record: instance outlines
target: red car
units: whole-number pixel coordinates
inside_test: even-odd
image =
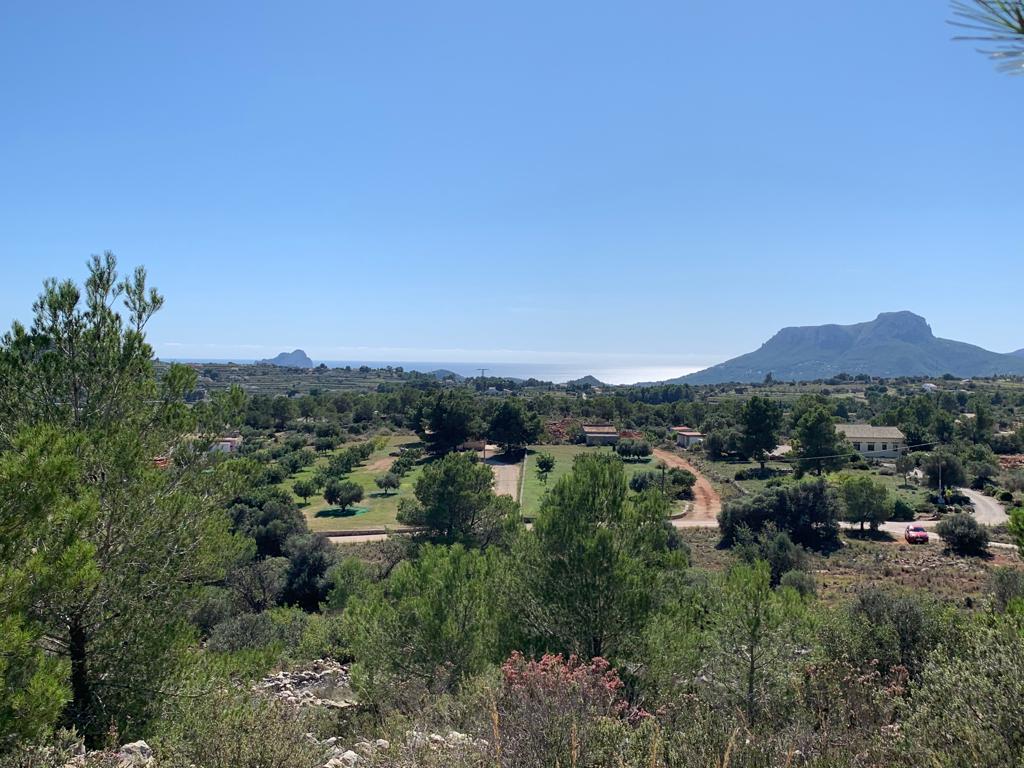
[[[905,533],[905,538],[908,543],[913,544],[927,544],[929,541],[929,535],[926,529],[920,526],[907,526]]]

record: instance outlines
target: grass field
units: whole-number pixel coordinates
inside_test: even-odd
[[[912,484],[906,484],[901,475],[881,475],[876,467],[869,470],[860,470],[850,469],[845,471],[853,474],[870,473],[872,479],[888,488],[890,498],[901,498],[913,507],[926,500],[928,494],[923,487]],[[756,461],[705,461],[704,465],[709,470],[705,473],[713,479],[729,486],[737,471],[755,469],[760,466]],[[756,494],[766,489],[770,478],[753,478],[734,482],[749,494]],[[787,470],[793,468],[789,463],[768,461],[766,465],[766,469]],[[729,499],[737,496],[735,490],[723,489],[723,498]],[[779,475],[784,479],[793,475]]]
[[[320,532],[329,531],[341,531],[397,525],[396,518],[399,498],[411,496],[413,487],[422,470],[422,465],[418,465],[403,477],[399,490],[385,495],[375,486],[375,479],[387,471],[394,459],[388,455],[400,445],[419,442],[415,436],[396,436],[388,438],[384,448],[374,453],[361,465],[355,468],[347,478],[359,484],[364,490],[364,499],[353,507],[357,513],[342,516],[321,497],[311,497],[306,505],[296,495],[296,500],[305,515],[311,530]],[[284,487],[293,492],[294,483],[300,479],[310,478],[317,468],[327,463],[329,456],[323,456],[314,465],[305,468],[284,482]]]
[[[586,453],[601,453],[613,456],[611,449],[607,447],[590,447],[582,445],[549,445],[547,446],[533,446],[529,449],[525,462],[521,504],[523,515],[532,518],[537,514],[545,491],[571,470],[574,458],[578,455]],[[546,486],[539,478],[536,471],[535,457],[538,452],[550,453],[555,459],[555,469],[550,473]],[[624,463],[628,478],[639,472],[654,470],[657,462],[651,457],[645,461]]]

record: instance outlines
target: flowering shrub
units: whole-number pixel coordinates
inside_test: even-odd
[[[501,746],[501,758],[509,765],[589,765],[597,758],[594,751],[599,731],[606,726],[627,727],[650,716],[643,710],[632,708],[623,695],[624,684],[607,660],[597,657],[585,662],[578,657],[546,654],[539,660],[526,659],[520,652],[514,652],[502,666],[502,682],[494,713],[494,737]]]

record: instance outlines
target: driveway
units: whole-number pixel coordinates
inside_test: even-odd
[[[653,454],[659,460],[665,463],[667,467],[684,469],[695,475],[696,481],[693,489],[694,497],[692,509],[683,517],[675,519],[671,522],[677,527],[717,527],[717,517],[721,509],[721,497],[706,477],[702,475],[698,469],[686,459],[679,455],[662,449],[654,449]]]

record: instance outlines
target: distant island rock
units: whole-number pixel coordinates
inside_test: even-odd
[[[462,381],[465,377],[453,371],[446,369],[437,369],[427,372],[427,375],[432,376],[440,380],[445,380],[447,379],[457,381]]]
[[[996,353],[967,343],[937,338],[924,318],[909,311],[880,313],[875,320],[851,325],[827,325],[784,328],[755,351],[683,377],[672,379],[669,383],[712,384],[762,382],[769,373],[775,380],[804,381],[830,378],[841,373],[882,377],[954,375],[961,378],[980,377],[1004,374],[1024,375],[1024,355]]]
[[[282,367],[305,368],[310,368],[314,367],[313,361],[308,357],[304,351],[299,348],[291,352],[283,352],[270,359],[265,359],[256,361],[256,365],[273,365]]]

